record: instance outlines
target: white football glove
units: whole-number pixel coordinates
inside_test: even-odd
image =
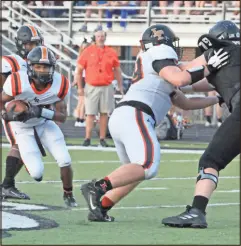
[[[223,52],[223,48],[222,48],[217,51],[213,50],[210,54],[208,58],[208,68],[210,72],[215,72],[221,68],[229,63],[229,58],[230,56],[228,52],[227,51]]]

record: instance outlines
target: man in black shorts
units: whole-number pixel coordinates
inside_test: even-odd
[[[192,206],[187,206],[186,211],[176,216],[168,217],[163,219],[162,223],[169,226],[178,227],[207,228],[206,216],[205,211],[210,198],[217,186],[219,172],[227,166],[234,158],[240,154],[240,39],[240,30],[235,24],[230,21],[219,21],[209,32],[209,34],[202,35],[199,39],[198,43],[206,59],[214,52],[221,47],[230,54],[229,63],[223,67],[216,73],[210,74],[206,79],[220,95],[229,108],[230,114],[220,127],[216,132],[212,140],[201,157],[199,163],[199,173],[197,180]]]

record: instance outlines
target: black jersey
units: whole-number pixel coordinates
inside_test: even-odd
[[[240,46],[236,45],[232,45],[224,47],[223,47],[225,51],[228,51],[230,55],[230,60],[229,64],[223,67],[215,73],[211,74],[207,77],[208,82],[214,86],[216,91],[217,91],[224,100],[228,107],[231,112],[232,110],[232,103],[231,101],[235,94],[239,93],[240,89]],[[214,49],[210,49],[206,51],[205,50],[204,54],[206,61],[207,59],[209,54]]]

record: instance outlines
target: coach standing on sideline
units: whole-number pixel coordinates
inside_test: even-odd
[[[86,134],[83,146],[89,146],[90,144],[92,131],[94,124],[95,116],[100,112],[100,145],[104,147],[109,147],[105,141],[108,118],[108,113],[113,111],[114,107],[114,91],[112,81],[116,78],[122,95],[123,94],[122,79],[120,65],[117,54],[112,48],[105,46],[106,34],[103,30],[95,32],[93,38],[96,43],[86,48],[78,59],[74,79],[78,86],[78,95],[85,95],[86,123]],[[81,88],[83,69],[86,73],[85,77],[86,83],[85,89]]]

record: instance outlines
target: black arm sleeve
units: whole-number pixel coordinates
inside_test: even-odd
[[[209,49],[203,53],[205,58],[206,62],[208,62],[209,56],[212,51],[213,53],[213,49],[211,49],[213,48]]]
[[[177,65],[174,61],[173,59],[165,59],[163,60],[157,60],[153,61],[152,66],[155,72],[157,72],[159,75],[159,73],[161,70],[162,69],[167,66],[177,66]]]

